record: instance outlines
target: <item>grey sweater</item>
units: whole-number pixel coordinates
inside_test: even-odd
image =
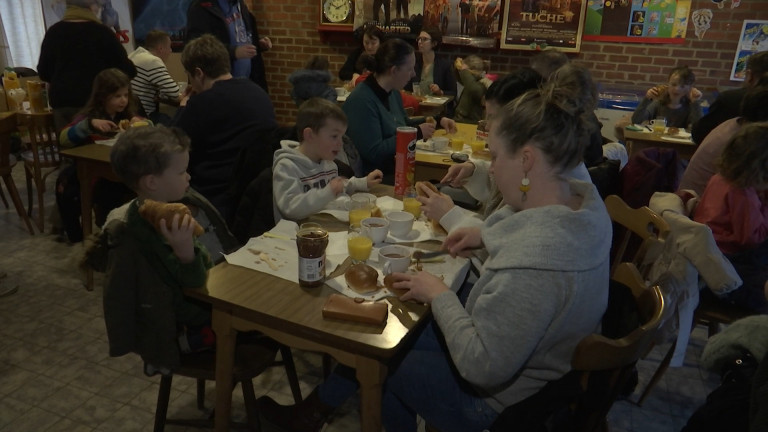
[[[537,392],[549,381],[558,379],[570,370],[570,362],[576,344],[586,335],[596,330],[607,303],[609,272],[609,254],[612,234],[611,223],[603,202],[592,184],[570,179],[571,188],[576,194],[584,197],[580,208],[574,211],[564,206],[549,206],[513,213],[509,207],[502,208],[487,219],[482,229],[482,238],[490,256],[484,265],[485,270],[471,291],[465,309],[453,293],[443,293],[432,302],[433,314],[445,337],[452,360],[460,374],[478,390],[492,407],[499,411]]]

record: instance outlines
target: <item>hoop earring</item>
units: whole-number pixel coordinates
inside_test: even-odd
[[[521,201],[525,202],[527,198],[527,193],[530,189],[530,180],[527,176],[527,173],[524,173],[524,177],[521,181],[521,183],[518,189],[522,192]]]

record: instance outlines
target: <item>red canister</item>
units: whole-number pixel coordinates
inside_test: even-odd
[[[415,156],[417,133],[417,129],[413,127],[398,127],[396,133],[395,175],[395,182],[394,189],[395,195],[404,195],[408,188],[414,186]]]

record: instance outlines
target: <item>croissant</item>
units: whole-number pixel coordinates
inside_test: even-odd
[[[162,232],[160,226],[161,219],[164,219],[169,230],[172,228],[173,218],[175,214],[180,214],[179,224],[185,215],[190,215],[191,222],[194,226],[194,236],[199,236],[203,234],[204,230],[200,224],[192,217],[191,212],[186,205],[179,203],[167,203],[155,201],[150,199],[146,199],[139,208],[139,214],[154,226],[158,232]]]

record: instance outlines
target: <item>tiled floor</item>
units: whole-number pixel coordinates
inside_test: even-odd
[[[31,432],[54,431],[78,432],[151,431],[159,378],[143,376],[139,356],[109,357],[102,315],[100,281],[97,275],[97,289],[91,292],[85,291],[82,276],[77,269],[77,259],[82,247],[58,242],[52,234],[29,235],[14,210],[0,207],[0,272],[8,272],[8,277],[0,283],[19,286],[18,293],[0,299],[0,432]],[[655,432],[679,431],[691,413],[717,384],[717,377],[699,369],[697,360],[704,345],[705,329],[697,329],[689,347],[685,367],[669,370],[641,409],[635,405],[637,393],[627,401],[618,402],[610,413],[609,420],[612,431]],[[177,377],[174,382],[169,411],[170,416],[205,417],[196,409],[194,381]],[[269,393],[282,403],[288,403],[291,399],[283,369],[273,368],[254,381],[258,395]],[[294,350],[304,396],[320,381],[320,359],[318,355]],[[341,409],[340,415],[325,429],[330,432],[359,430],[357,403],[354,399]],[[667,346],[655,349],[639,366],[641,389],[655,369]],[[232,416],[243,419],[244,415],[241,393],[236,389]],[[26,202],[23,167],[17,165],[14,174],[21,195]],[[49,179],[48,206],[53,205],[53,174]],[[214,385],[208,384],[207,406],[212,407]],[[168,426],[167,431],[178,431],[186,429]]]

